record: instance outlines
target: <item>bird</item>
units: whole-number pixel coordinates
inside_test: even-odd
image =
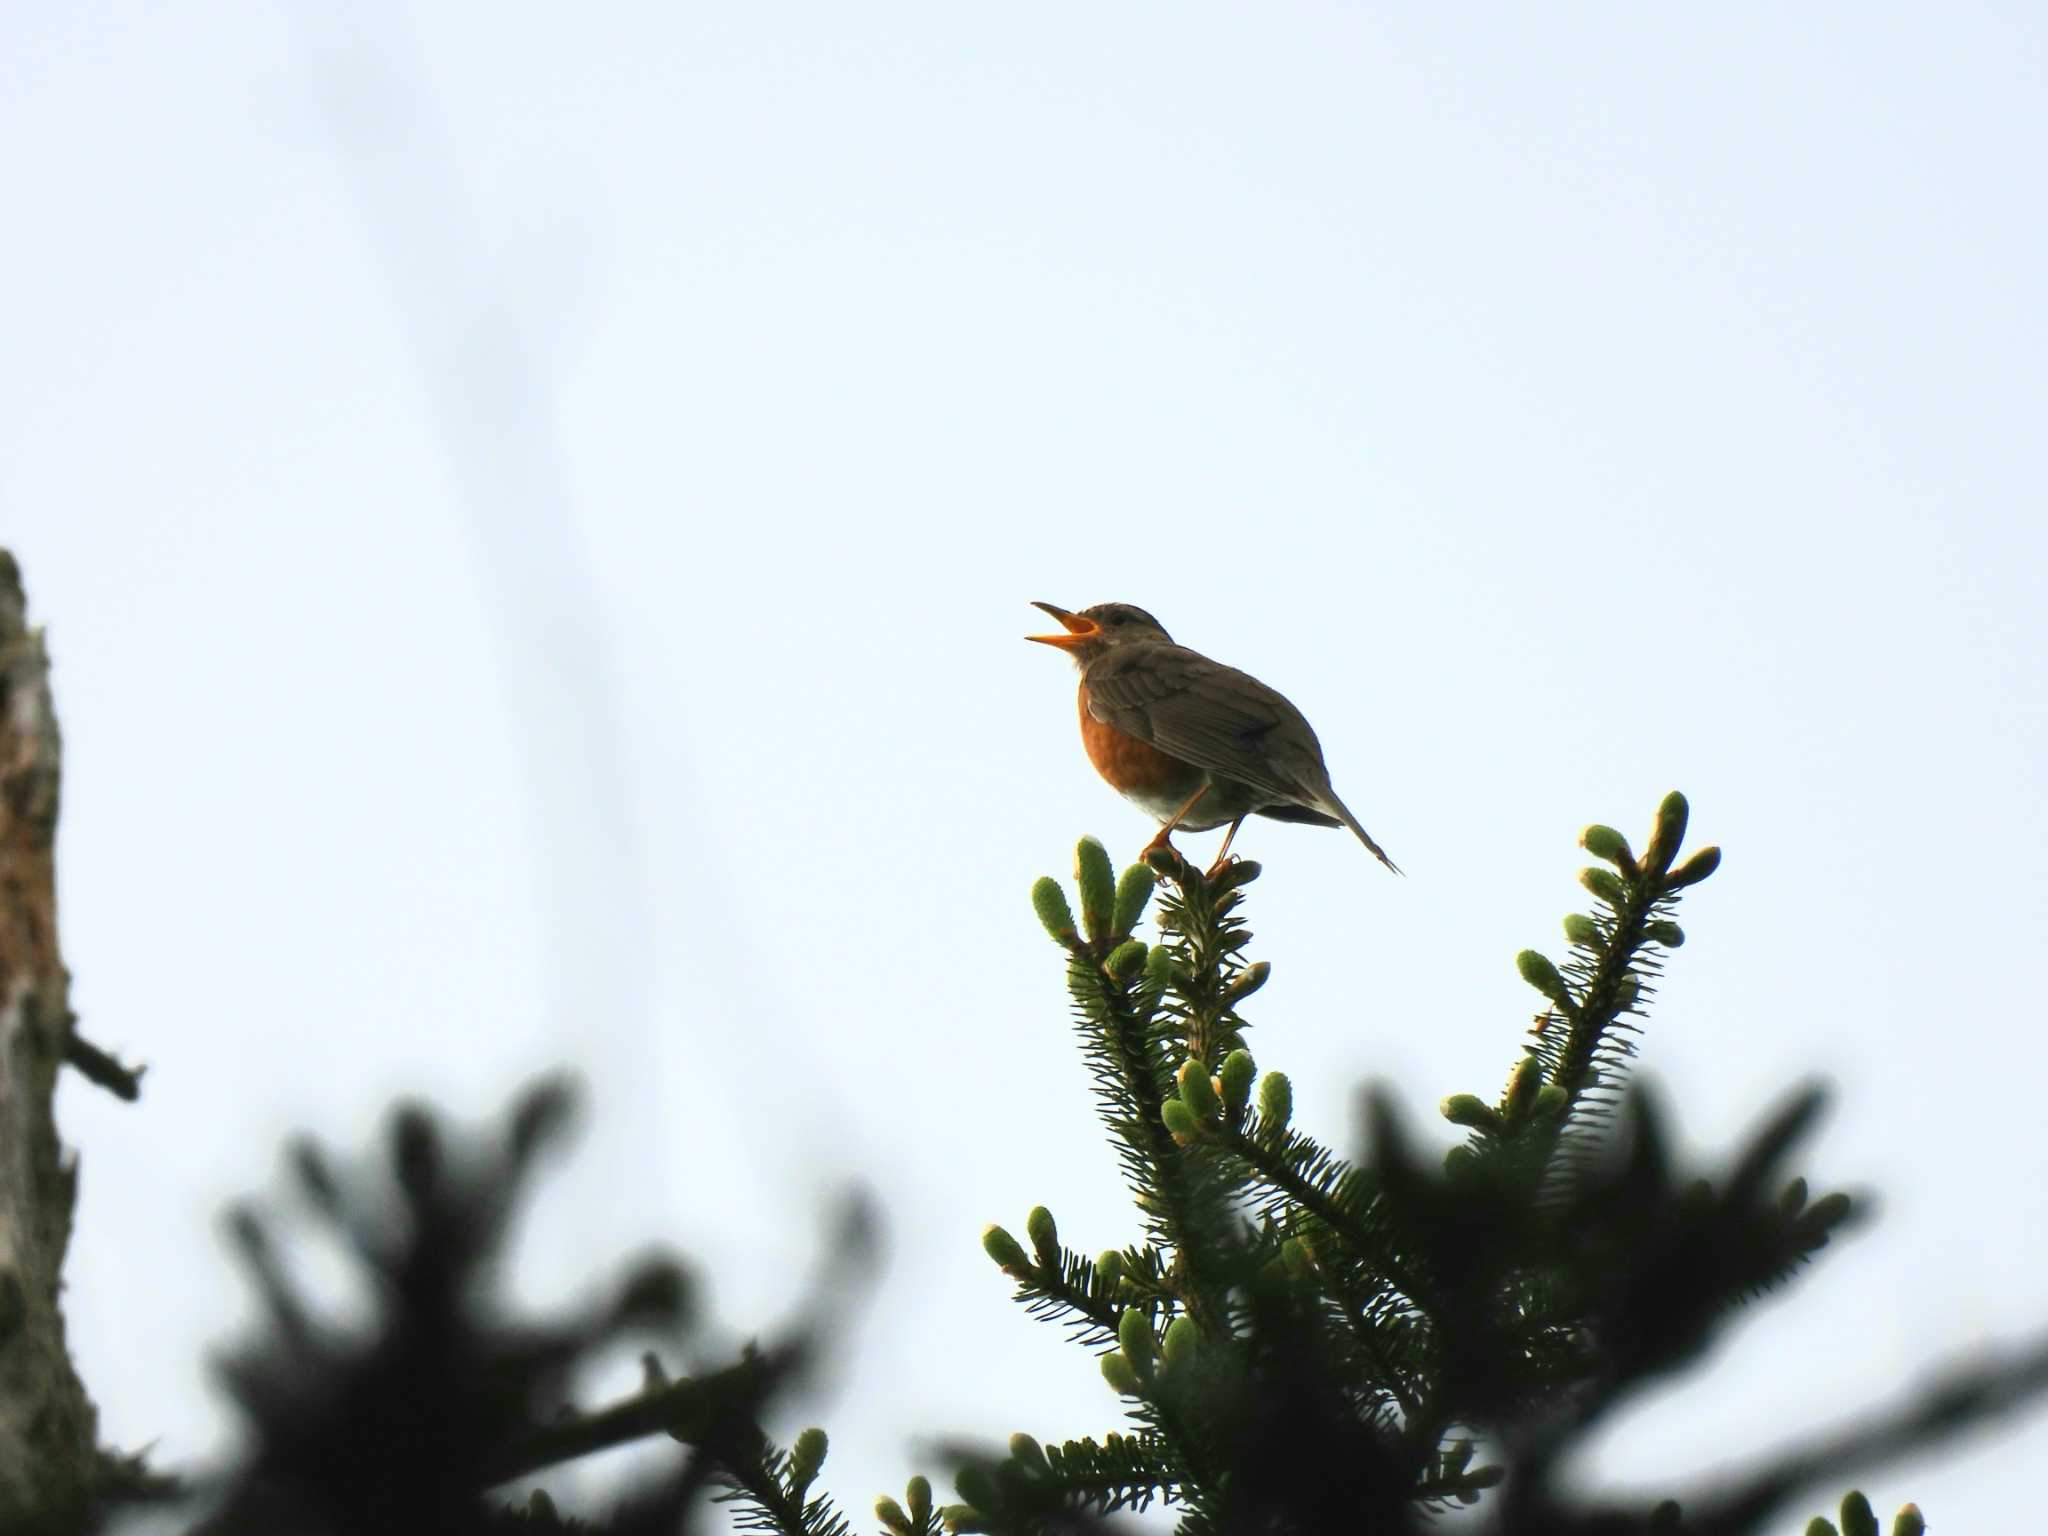
[[[1024,637],[1067,652],[1079,670],[1079,722],[1085,750],[1103,780],[1162,824],[1146,851],[1171,847],[1171,834],[1230,826],[1212,869],[1221,867],[1239,827],[1252,813],[1282,821],[1348,828],[1387,869],[1402,873],[1335,793],[1314,729],[1288,698],[1251,676],[1175,643],[1157,619],[1134,605],[1112,601],[1074,612],[1043,601],[1032,603],[1062,625],[1062,633]]]

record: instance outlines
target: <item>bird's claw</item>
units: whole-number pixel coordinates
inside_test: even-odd
[[[1155,839],[1141,850],[1138,858],[1161,876],[1174,876],[1188,869],[1186,860],[1168,839],[1161,837]]]

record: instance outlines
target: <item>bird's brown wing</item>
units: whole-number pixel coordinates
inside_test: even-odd
[[[1318,807],[1331,793],[1319,745],[1310,724],[1286,698],[1250,676],[1176,645],[1121,646],[1086,670],[1089,711],[1098,720],[1152,744],[1165,753],[1284,801]]]
[[[1346,827],[1390,870],[1400,870],[1334,793],[1315,733],[1300,712],[1280,694],[1248,675],[1173,644],[1120,646],[1089,667],[1084,674],[1090,713],[1098,720],[1148,742],[1168,754],[1311,814],[1298,816],[1283,811],[1278,819],[1333,820]]]

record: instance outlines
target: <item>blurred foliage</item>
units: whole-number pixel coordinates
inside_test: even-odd
[[[1243,859],[1197,873],[1167,847],[1120,876],[1092,838],[1076,852],[1080,918],[1057,880],[1038,881],[1031,904],[1063,954],[1077,1037],[1134,1206],[1135,1233],[1093,1255],[1069,1244],[1047,1206],[982,1238],[1022,1302],[1088,1353],[1120,1415],[1095,1433],[1045,1442],[1021,1432],[1000,1450],[949,1443],[957,1499],[941,1504],[924,1476],[873,1506],[883,1536],[1092,1531],[1124,1511],[1170,1506],[1184,1536],[1419,1531],[1448,1509],[1477,1505],[1468,1529],[1528,1536],[1727,1536],[1759,1530],[1807,1491],[2027,1404],[2048,1386],[2048,1343],[2034,1342],[1825,1438],[1801,1439],[1679,1502],[1594,1503],[1562,1475],[1592,1430],[1649,1383],[1697,1364],[1740,1308],[1785,1284],[1859,1214],[1845,1193],[1815,1194],[1787,1165],[1822,1107],[1817,1089],[1792,1091],[1717,1168],[1681,1165],[1661,1106],[1627,1077],[1665,962],[1684,942],[1679,901],[1719,864],[1714,848],[1680,859],[1688,808],[1675,793],[1663,802],[1641,856],[1611,827],[1586,829],[1588,909],[1566,917],[1564,960],[1525,950],[1515,963],[1542,1003],[1498,1092],[1452,1094],[1439,1109],[1465,1136],[1445,1154],[1430,1152],[1384,1093],[1363,1095],[1361,1144],[1348,1156],[1294,1123],[1291,1083],[1253,1059],[1246,1009],[1272,973],[1250,956],[1245,897],[1262,871]],[[264,1327],[217,1362],[248,1427],[236,1464],[175,1494],[203,1536],[686,1532],[722,1503],[722,1523],[789,1536],[847,1536],[851,1523],[816,1485],[830,1447],[821,1429],[779,1447],[759,1426],[834,1324],[840,1280],[867,1267],[869,1219],[856,1210],[830,1244],[838,1266],[788,1338],[723,1354],[709,1346],[686,1268],[655,1253],[594,1287],[595,1299],[541,1322],[516,1316],[499,1291],[505,1238],[534,1176],[572,1116],[571,1090],[558,1080],[533,1087],[490,1132],[459,1136],[416,1105],[395,1112],[379,1155],[346,1169],[308,1142],[289,1157],[298,1214],[346,1254],[369,1306],[360,1321],[321,1315],[296,1284],[278,1212],[238,1209],[228,1229],[263,1304]],[[564,1515],[533,1478],[592,1452],[641,1441],[672,1445],[598,1510]],[[573,1387],[593,1365],[634,1350],[642,1357],[642,1389],[594,1411],[572,1406]],[[1809,1535],[1877,1536],[1870,1504],[1854,1492]],[[167,1497],[137,1465],[126,1464],[121,1495]],[[1332,966],[1388,963],[1363,943]],[[1894,1536],[1924,1529],[1911,1504],[1894,1519]],[[1159,941],[1135,936],[1156,899]]]
[[[291,1152],[297,1204],[346,1252],[370,1302],[370,1318],[355,1327],[320,1317],[293,1285],[276,1218],[247,1207],[232,1214],[229,1232],[262,1301],[267,1327],[217,1364],[248,1426],[249,1449],[227,1475],[194,1489],[204,1536],[353,1536],[357,1533],[599,1532],[635,1536],[686,1531],[709,1499],[733,1502],[746,1524],[839,1536],[848,1528],[826,1499],[808,1493],[824,1454],[823,1433],[811,1430],[787,1453],[758,1428],[763,1410],[802,1373],[831,1300],[786,1340],[670,1378],[663,1363],[705,1353],[689,1273],[671,1256],[654,1253],[600,1285],[593,1301],[547,1321],[516,1320],[499,1293],[501,1250],[535,1171],[558,1144],[574,1105],[566,1083],[552,1080],[527,1092],[494,1134],[459,1139],[422,1107],[395,1113],[380,1162],[346,1175],[309,1142]],[[538,1472],[599,1450],[661,1436],[682,1444],[665,1469],[620,1492],[601,1516],[565,1518],[543,1490],[520,1491]],[[643,1390],[593,1413],[571,1406],[572,1384],[590,1365],[641,1348]],[[842,1272],[868,1264],[868,1216],[855,1208],[832,1246]]]

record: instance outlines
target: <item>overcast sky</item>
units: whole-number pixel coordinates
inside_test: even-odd
[[[1346,1141],[1358,1084],[1388,1079],[1426,1122],[1447,1092],[1496,1093],[1536,1002],[1511,963],[1578,904],[1576,831],[1598,818],[1640,837],[1661,794],[1682,787],[1725,868],[1698,892],[1643,1054],[1697,1149],[1726,1149],[1798,1078],[1839,1087],[1809,1171],[1884,1195],[1881,1220],[1750,1316],[1703,1375],[1616,1425],[1588,1482],[1658,1490],[1907,1389],[1933,1361],[2021,1338],[2048,1316],[2043,1002],[2048,213],[2039,191],[2048,36],[2036,6],[954,6],[218,5],[12,7],[0,60],[0,524],[48,632],[67,747],[62,935],[86,1032],[151,1069],[139,1107],[69,1082],[60,1111],[85,1168],[66,1307],[108,1440],[186,1464],[230,1427],[198,1364],[248,1313],[213,1223],[226,1200],[276,1183],[276,1146],[295,1128],[356,1148],[401,1091],[481,1118],[536,1072],[574,1062],[595,1115],[531,1221],[521,1291],[546,1299],[646,1240],[687,1249],[733,1331],[773,1329],[809,1283],[834,1190],[862,1181],[888,1215],[890,1263],[829,1393],[776,1427],[831,1427],[826,1483],[856,1516],[918,1466],[918,1436],[1101,1433],[1117,1410],[1088,1358],[1012,1305],[976,1234],[1044,1200],[1084,1252],[1135,1234],[1026,891],[1090,831],[1127,859],[1152,828],[1094,778],[1074,736],[1071,669],[1018,637],[1043,623],[1026,602],[1141,602],[1180,639],[1281,687],[1318,726],[1338,790],[1409,875],[1394,880],[1345,835],[1262,823],[1239,846],[1267,866],[1251,915],[1275,977],[1254,1008],[1258,1059],[1293,1075],[1301,1123]],[[1938,1530],[2007,1529],[2048,1454],[2048,1421],[1865,1481],[1881,1508],[1918,1499]]]

